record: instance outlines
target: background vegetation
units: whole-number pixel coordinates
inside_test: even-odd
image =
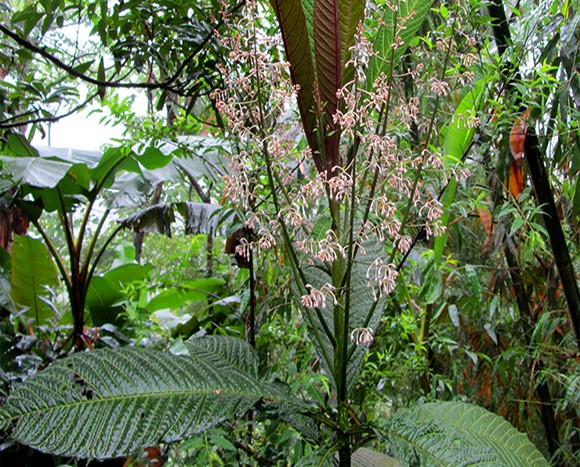
[[[0,457],[8,465],[86,465],[93,462],[188,465],[575,465],[580,462],[580,176],[579,2],[575,1],[274,0],[270,1],[25,1],[0,2],[0,247]],[[53,123],[77,118],[87,109],[102,116],[101,124],[122,127],[123,136],[97,151],[44,147]]]

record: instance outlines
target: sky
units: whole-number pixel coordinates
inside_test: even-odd
[[[33,140],[33,145],[57,147],[88,150],[99,150],[105,144],[110,143],[112,138],[121,138],[123,129],[122,126],[111,127],[99,122],[103,114],[95,114],[89,115],[89,110],[84,110],[81,112],[70,116],[50,125],[47,129],[47,135],[43,140],[41,135],[38,131]]]

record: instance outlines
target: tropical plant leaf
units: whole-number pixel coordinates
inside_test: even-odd
[[[21,384],[15,385],[0,413],[0,428],[12,427],[12,436],[20,442],[45,452],[76,457],[91,457],[99,459],[130,455],[148,446],[187,438],[223,420],[245,412],[259,399],[270,394],[257,376],[257,358],[252,348],[240,339],[221,337],[206,337],[187,342],[188,355],[179,355],[147,349],[126,348],[117,350],[103,349],[74,355],[60,361]]]
[[[177,206],[178,210],[185,220],[185,232],[187,235],[210,234],[214,234],[218,231],[219,217],[216,213],[222,209],[220,206],[208,203],[188,202],[186,203],[179,203]]]
[[[39,157],[15,157],[1,156],[0,161],[4,164],[3,171],[11,178],[14,185],[24,184],[40,188],[54,188],[66,175],[72,164],[57,161],[49,160]]]
[[[58,277],[56,268],[44,244],[40,240],[25,236],[15,235],[12,249],[11,294],[15,303],[26,308],[25,316],[35,319],[37,324],[43,324],[54,315],[53,310],[41,298],[47,296],[47,287],[58,287]]]
[[[339,101],[337,94],[342,85],[342,74],[341,45],[338,0],[316,0],[314,4],[313,14],[314,28],[316,76],[316,80],[324,117],[322,121],[323,131],[324,160],[326,164],[326,169],[330,170],[339,165],[339,150],[340,128],[338,124],[334,122],[334,116],[337,112]]]
[[[38,157],[38,152],[30,143],[23,134],[17,133],[10,133],[7,138],[7,144],[10,151],[17,157]]]
[[[391,67],[395,68],[399,60],[413,39],[430,10],[433,0],[397,0],[389,2],[390,6],[385,6],[385,11],[382,21],[382,25],[378,31],[374,45],[375,54],[370,60],[367,78],[367,89],[372,89],[374,82],[382,71],[389,76]],[[391,48],[397,37],[398,38],[396,49]]]
[[[119,285],[111,281],[104,277],[98,276],[94,276],[90,282],[86,298],[86,306],[90,311],[93,325],[97,326],[101,326],[107,323],[115,323],[117,316],[124,309],[118,304],[123,300],[124,296]]]
[[[315,78],[315,70],[309,32],[304,11],[301,0],[271,0],[271,4],[276,14],[281,31],[287,59],[290,64],[290,73],[293,84],[299,88],[297,95],[299,110],[306,137],[312,152],[319,171],[323,169],[319,155],[319,145],[316,138],[315,131],[317,118],[313,91]]]
[[[374,332],[379,323],[387,298],[377,292],[375,297],[372,288],[367,284],[366,273],[374,260],[385,256],[383,247],[375,238],[371,237],[364,242],[361,252],[355,260],[352,269],[351,290],[349,308],[349,331],[359,328],[369,328]],[[325,326],[333,336],[335,334],[334,325],[334,305],[332,299],[328,297],[325,307],[321,307],[315,310],[304,310],[305,315],[309,317],[309,330],[320,360],[331,383],[335,388],[334,369],[334,351],[332,343],[323,330]],[[347,366],[347,387],[349,391],[353,388],[361,371],[364,358],[368,350],[368,345],[356,345],[353,341],[351,345],[352,351]],[[319,266],[309,266],[304,269],[307,283],[319,291],[326,284],[332,283],[331,277]],[[300,299],[295,288],[295,297],[298,304]],[[315,337],[315,332],[320,338]]]
[[[400,462],[406,465],[428,465],[455,466],[488,465],[517,466],[545,466],[549,465],[537,448],[532,444],[525,434],[521,433],[501,417],[475,405],[458,402],[439,402],[419,405],[408,409],[402,409],[388,419],[386,430],[381,432],[395,453]]]
[[[443,155],[446,166],[451,167],[457,164],[463,158],[465,151],[467,151],[473,140],[475,130],[474,126],[469,124],[469,118],[475,118],[482,105],[485,90],[484,81],[480,79],[473,88],[468,91],[459,104],[450,123],[447,126],[445,130],[445,137],[443,143]],[[448,227],[451,206],[455,198],[458,186],[457,178],[451,178],[441,198],[444,211],[440,221],[443,226]],[[448,239],[448,233],[447,232],[435,238],[434,245],[434,261],[438,265],[443,255],[443,251]]]
[[[353,330],[361,328],[370,328],[374,334],[379,324],[386,301],[386,296],[380,294],[376,289],[373,293],[373,286],[368,283],[367,273],[372,264],[376,259],[385,257],[385,252],[380,242],[373,236],[369,236],[362,246],[352,268],[349,329]],[[347,371],[347,379],[348,391],[352,390],[362,370],[364,359],[368,351],[368,345],[362,344],[356,346],[348,362]],[[351,345],[355,345],[354,340]]]
[[[310,46],[312,54],[314,53],[314,25],[313,16],[314,0],[301,0],[301,1],[305,16],[307,29],[310,42]],[[312,56],[313,63],[315,63],[314,54]]]
[[[354,44],[356,31],[359,24],[364,19],[365,0],[339,0],[340,41],[341,43],[341,62],[343,73],[343,85],[353,79],[354,71],[354,67],[347,67],[347,63],[351,57],[351,48]]]
[[[126,218],[118,221],[123,228],[131,228],[136,232],[153,233],[160,233],[171,237],[171,225],[175,219],[173,205],[169,203],[160,203],[140,211]]]
[[[151,312],[157,311],[163,309],[178,309],[191,301],[202,300],[206,300],[210,294],[220,289],[225,283],[222,279],[214,278],[202,278],[184,282],[182,282],[179,286],[162,292],[151,299],[146,308]]]
[[[360,448],[352,454],[351,465],[353,467],[401,467],[401,464],[395,459],[385,454],[377,452],[367,448]]]

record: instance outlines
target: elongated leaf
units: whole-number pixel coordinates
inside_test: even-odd
[[[315,138],[316,119],[315,104],[313,91],[315,78],[315,69],[306,19],[301,0],[271,0],[271,4],[277,17],[281,31],[287,59],[290,64],[290,72],[293,84],[298,86],[297,100],[302,122],[307,140],[314,156],[318,170],[322,171],[319,155],[319,146]]]
[[[440,402],[418,405],[409,409],[402,409],[389,419],[385,435],[386,439],[400,461],[408,465],[470,466],[475,465],[527,466],[545,466],[549,465],[538,450],[529,440],[526,435],[517,430],[501,417],[475,405],[458,402]]]
[[[99,459],[129,455],[151,445],[187,438],[223,420],[245,412],[260,398],[269,394],[257,377],[257,358],[253,350],[244,342],[238,339],[220,337],[208,337],[187,342],[188,355],[178,356],[168,353],[146,349],[97,350],[92,352],[77,354],[60,361],[21,384],[15,386],[0,413],[0,427],[5,428],[12,423],[12,436],[20,442],[45,452],[76,457],[93,457]]]
[[[338,0],[316,0],[314,4],[313,14],[315,47],[316,77],[324,118],[322,118],[324,142],[324,159],[327,171],[340,164],[339,159],[339,149],[338,145],[340,136],[338,124],[334,124],[334,116],[338,109],[338,100],[337,93],[342,85],[342,70],[341,47]]]
[[[341,61],[343,73],[343,84],[349,81],[353,78],[353,68],[346,65],[352,56],[350,49],[354,44],[355,36],[358,25],[364,18],[365,0],[339,0],[340,39],[341,45]]]
[[[377,77],[382,72],[388,75],[391,67],[395,68],[404,52],[415,36],[430,10],[433,0],[395,0],[388,3],[393,7],[386,6],[382,24],[377,35],[374,45],[374,50],[377,55],[371,58],[367,77],[367,88],[371,89]],[[397,48],[393,50],[392,46],[397,38],[399,39]]]
[[[361,328],[369,328],[373,333],[379,323],[387,298],[376,293],[376,301],[375,295],[366,278],[367,272],[374,260],[385,256],[382,246],[375,238],[371,237],[361,245],[360,253],[353,264],[352,271],[350,302],[348,307],[349,311],[349,332]],[[331,298],[327,297],[326,306],[316,310],[304,310],[304,314],[313,320],[309,323],[310,333],[319,357],[332,385],[336,388],[334,373],[335,362],[334,357],[334,349],[330,340],[323,331],[326,326],[331,334],[335,335],[334,322],[334,305]],[[362,344],[355,347],[347,364],[347,387],[349,391],[353,388],[360,374],[365,356],[368,350],[368,345]],[[308,283],[319,290],[326,284],[332,283],[330,276],[322,269],[318,267],[309,267],[304,270]],[[315,337],[315,328],[321,338],[321,344]],[[355,345],[354,341],[349,344],[350,349]],[[296,296],[297,302],[300,303],[300,297]]]
[[[11,292],[13,300],[19,305],[27,309],[25,315],[36,320],[36,324],[43,324],[53,316],[53,310],[41,299],[48,296],[47,287],[55,287],[59,284],[56,268],[44,244],[39,240],[26,236],[20,236],[16,235],[12,247],[12,253]]]
[[[469,147],[473,140],[475,129],[469,122],[469,118],[475,118],[482,105],[485,88],[483,80],[479,80],[472,90],[468,91],[464,98],[460,102],[451,121],[446,128],[445,137],[443,144],[443,154],[445,163],[447,167],[452,167],[463,158],[465,152]],[[451,178],[441,198],[441,203],[443,206],[444,212],[441,218],[441,224],[447,227],[449,222],[450,208],[455,198],[458,185],[457,179]],[[436,264],[439,264],[446,244],[448,239],[448,234],[446,231],[443,235],[436,237],[434,244],[434,259]]]
[[[381,295],[376,289],[372,292],[375,285],[368,282],[367,273],[376,259],[387,259],[381,243],[374,236],[369,236],[356,259],[352,269],[350,305],[350,330],[361,328],[370,328],[374,334],[378,326],[386,303],[387,296]],[[347,371],[347,383],[349,391],[353,388],[362,370],[364,359],[368,351],[369,346],[364,344],[357,345],[348,362]],[[354,340],[350,345],[355,345]]]

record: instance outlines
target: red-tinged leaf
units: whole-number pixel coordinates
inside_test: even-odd
[[[512,128],[510,135],[510,149],[513,157],[515,161],[519,161],[523,158],[524,152],[524,145],[526,136],[527,126],[527,121],[529,117],[530,113],[530,109],[527,109],[521,116],[517,118]]]
[[[338,125],[334,123],[334,116],[338,109],[338,99],[337,94],[342,84],[342,71],[339,14],[338,0],[315,0],[313,13],[317,85],[320,97],[320,101],[323,112],[323,125],[324,157],[327,173],[331,172],[334,167],[340,165],[338,144],[340,136]]]
[[[341,40],[341,58],[343,73],[343,84],[353,80],[354,68],[351,66],[347,67],[347,63],[350,59],[352,55],[350,49],[354,45],[357,28],[360,22],[363,20],[365,7],[365,0],[339,0],[340,42]]]
[[[314,161],[319,172],[323,170],[319,145],[317,141],[315,132],[317,119],[313,89],[314,89],[315,71],[306,18],[302,5],[301,0],[270,0],[277,18],[281,31],[285,49],[286,57],[290,65],[290,73],[293,84],[298,87],[297,97],[299,110],[303,126],[308,143],[313,155]]]
[[[519,195],[523,190],[524,186],[524,168],[521,159],[519,161],[515,160],[511,160],[510,164],[509,179],[509,189],[512,196],[517,199]]]
[[[487,237],[482,248],[482,254],[485,254],[493,238],[494,234],[494,226],[492,217],[490,211],[487,209],[481,207],[477,209],[480,221],[484,228],[484,230],[487,235]]]

